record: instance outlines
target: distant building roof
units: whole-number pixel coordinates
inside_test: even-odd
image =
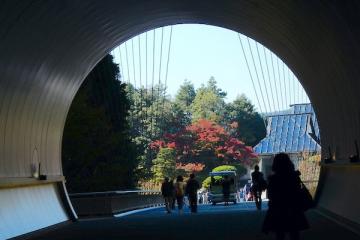
[[[290,106],[290,109],[277,113],[270,113],[266,115],[267,121],[267,136],[254,147],[254,151],[259,154],[272,154],[280,152],[317,152],[321,150],[320,141],[320,136],[318,123],[313,109],[311,104],[296,104]]]

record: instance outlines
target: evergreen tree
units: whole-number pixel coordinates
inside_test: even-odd
[[[227,104],[226,108],[226,112],[224,122],[232,124],[234,131],[232,132],[234,137],[238,138],[243,141],[249,146],[253,146],[260,142],[266,135],[266,131],[264,122],[262,118],[258,112],[256,112],[254,106],[248,98],[244,95],[239,96],[231,103]]]
[[[185,112],[190,113],[190,107],[192,103],[195,98],[196,94],[194,87],[194,86],[190,81],[186,79],[180,87],[175,97],[175,104],[179,105],[183,110]]]
[[[163,181],[164,177],[174,178],[176,174],[176,154],[175,149],[171,148],[160,148],[156,158],[153,161],[153,165],[152,170],[154,177],[155,182],[159,182]]]
[[[217,87],[215,79],[211,77],[208,82],[206,86],[202,86],[197,90],[195,98],[191,106],[192,117],[192,121],[195,122],[201,119],[205,119],[219,123],[222,122],[223,117],[224,113],[225,104],[224,99],[227,94]]]
[[[64,130],[62,156],[64,174],[67,180],[67,187],[70,192],[100,191],[124,189],[130,188],[134,186],[134,170],[137,165],[135,145],[131,141],[129,131],[129,126],[126,120],[129,107],[129,102],[126,96],[125,87],[119,80],[119,71],[118,66],[114,63],[112,55],[107,55],[104,59],[100,61],[87,77],[84,81],[74,99],[68,114]]]

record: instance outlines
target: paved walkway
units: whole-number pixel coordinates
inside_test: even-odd
[[[260,230],[264,216],[266,210],[256,212],[254,203],[239,203],[241,204],[227,206],[217,205],[218,206],[204,205],[199,207],[199,213],[195,214],[191,214],[188,209],[180,216],[176,211],[171,214],[166,214],[163,208],[148,210],[121,217],[108,219],[83,220],[55,230],[35,239],[40,240],[50,239],[54,240],[59,239],[114,239],[118,240],[129,239],[144,239],[165,240],[180,239],[185,240],[194,239],[198,240],[202,239],[209,240],[232,239],[261,240],[274,239],[273,236],[262,234]],[[340,240],[359,240],[360,237],[345,228],[322,216],[315,211],[311,211],[307,214],[312,228],[302,233],[302,239],[311,240],[329,239]]]

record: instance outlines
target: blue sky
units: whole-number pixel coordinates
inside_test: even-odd
[[[153,78],[155,83],[167,81],[167,93],[174,96],[184,79],[188,79],[197,87],[207,82],[210,77],[214,76],[220,88],[227,92],[227,102],[234,100],[237,95],[244,94],[249,98],[259,111],[277,111],[287,108],[288,104],[309,102],[305,92],[295,77],[285,64],[267,49],[253,40],[241,35],[241,40],[246,55],[241,48],[238,33],[222,28],[212,26],[195,24],[185,24],[181,25],[174,25],[172,29],[169,64],[167,69],[168,54],[171,26],[155,29],[155,51],[153,55],[153,42],[154,30],[134,37],[113,50],[112,53],[115,57],[115,61],[119,63],[124,81],[129,81],[137,86],[145,84],[147,75],[148,86],[150,86]],[[253,80],[250,78],[249,67]],[[273,61],[273,69],[271,62],[271,56]],[[169,71],[166,79],[166,70]],[[249,69],[246,63],[247,58]]]

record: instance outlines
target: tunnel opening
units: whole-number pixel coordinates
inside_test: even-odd
[[[351,184],[358,181],[357,155],[357,143],[360,132],[358,82],[359,69],[356,64],[359,56],[357,21],[358,4],[344,4],[336,2],[302,2],[280,3],[275,1],[263,2],[228,1],[219,3],[215,1],[179,1],[175,3],[157,0],[152,5],[144,1],[106,4],[90,1],[84,7],[76,2],[65,5],[40,2],[22,3],[5,2],[3,6],[6,11],[2,22],[1,57],[1,91],[0,129],[2,136],[0,167],[2,203],[6,211],[2,214],[4,230],[0,231],[6,238],[16,236],[58,223],[74,217],[68,202],[61,164],[61,144],[64,124],[72,100],[85,77],[101,58],[117,45],[137,34],[156,27],[179,23],[206,23],[233,29],[252,37],[267,46],[284,59],[299,77],[310,96],[320,122],[323,150],[321,189],[318,195],[319,207],[336,218],[356,224],[360,222],[359,215],[354,209],[359,200],[358,185]],[[33,174],[37,162],[41,162],[41,172],[49,179],[40,181]],[[44,217],[48,213],[46,206],[53,212],[48,218],[33,218],[35,213]],[[21,219],[22,224],[17,224],[15,219]],[[352,197],[343,199],[350,193]]]
[[[320,167],[320,133],[315,113],[304,90],[290,69],[276,55],[259,43],[233,31],[206,25],[189,25],[185,24],[159,28],[135,36],[114,49],[88,75],[75,98],[69,112],[63,139],[63,169],[68,188],[75,202],[87,194],[78,194],[85,192],[102,192],[128,190],[159,191],[165,176],[173,180],[179,175],[184,175],[187,180],[190,173],[195,173],[202,186],[199,197],[203,200],[209,191],[209,172],[219,167],[234,167],[238,175],[236,185],[237,202],[249,200],[253,200],[246,189],[251,181],[251,173],[255,165],[259,165],[266,178],[271,174],[272,157],[279,152],[288,153],[296,168],[303,172],[302,179],[314,196],[318,182]],[[106,139],[111,139],[115,127],[120,124],[123,128],[122,132],[123,141],[117,142],[113,140],[114,146],[110,146]],[[189,79],[202,74],[208,76],[218,75],[219,79],[230,78],[231,82],[219,81],[212,77],[206,82],[195,80],[196,87]],[[205,65],[199,74],[196,69],[189,67],[197,63]],[[214,70],[213,62],[205,60],[215,58],[221,72]],[[201,58],[196,58],[195,48],[201,53],[210,52]],[[103,115],[109,115],[109,120],[101,122]],[[179,75],[173,74],[180,67],[183,72]],[[87,105],[95,109],[80,110]],[[240,68],[238,72],[229,70],[236,67]],[[226,75],[220,75],[223,71],[232,72]],[[118,91],[120,96],[114,97],[114,91]],[[244,93],[252,95],[251,101]],[[232,88],[240,88],[235,94]],[[226,97],[230,89],[231,99]],[[205,41],[211,42],[201,48]],[[215,47],[222,40],[222,46]],[[224,35],[222,39],[212,39]],[[86,120],[87,112],[91,112]],[[227,64],[235,61],[234,65]],[[102,115],[98,113],[100,108]]]

